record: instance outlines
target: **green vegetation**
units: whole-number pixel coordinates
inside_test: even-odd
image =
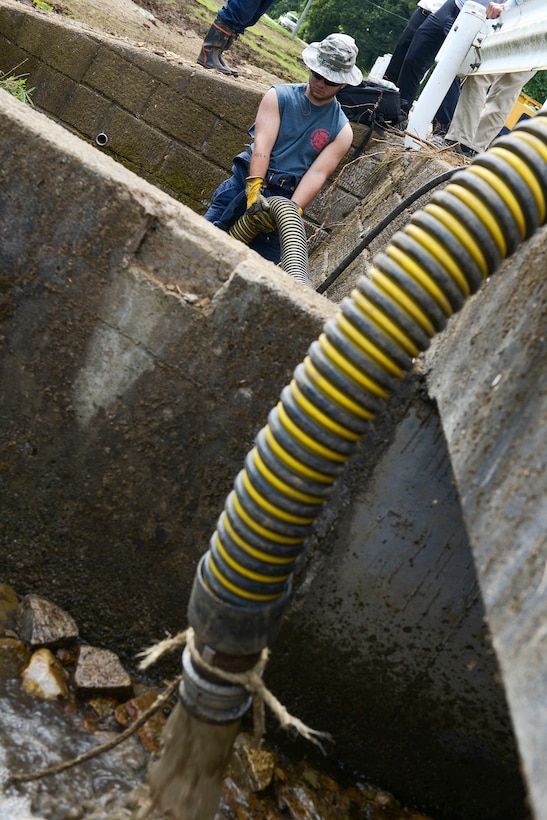
[[[538,102],[542,104],[547,101],[547,71],[539,71],[524,87],[524,92]]]
[[[27,89],[26,84],[28,75],[24,74],[15,75],[10,72],[0,72],[0,88],[20,100],[21,102],[33,105],[31,95],[34,90],[34,88]]]
[[[398,39],[415,9],[417,0],[363,0],[359,4],[353,0],[315,0],[310,6],[299,33],[308,42],[319,41],[330,33],[338,31],[351,35],[355,40],[359,49],[358,65],[365,73],[369,71],[377,57],[392,51]],[[292,9],[294,4],[288,0],[279,0],[269,10],[270,16],[276,20],[282,14]],[[302,0],[297,10],[298,15],[302,13],[306,4],[306,0]]]
[[[301,55],[305,44],[298,38],[291,40],[289,32],[284,29],[266,15],[260,19],[261,28],[260,33],[255,25],[245,32],[245,42],[248,47],[257,53],[257,64],[266,67],[265,58],[271,60],[276,67],[275,72],[290,82],[301,82],[307,80],[308,73],[301,60]],[[279,32],[286,36],[288,45],[282,49],[279,48]],[[264,31],[264,27],[275,32],[277,36],[270,36]]]

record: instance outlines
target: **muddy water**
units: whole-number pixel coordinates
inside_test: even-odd
[[[89,733],[84,727],[84,716],[72,707],[53,702],[40,701],[25,694],[21,689],[18,681],[6,680],[0,674],[0,778],[2,785],[0,792],[0,820],[25,820],[38,817],[47,820],[78,820],[83,817],[117,817],[121,818],[130,817],[130,792],[141,783],[146,768],[147,756],[144,750],[134,738],[109,752],[56,776],[16,786],[6,783],[7,773],[29,773],[75,757],[106,739]]]
[[[5,679],[0,673],[0,820],[138,820],[150,806],[150,794],[146,781],[150,757],[135,735],[108,752],[59,774],[15,786],[9,783],[8,774],[29,773],[72,759],[111,738],[112,733],[96,732],[83,709],[67,701],[44,702],[29,696],[21,690],[18,678]],[[202,818],[201,809],[210,811],[210,797],[216,802],[220,785],[222,790],[215,820],[343,820],[365,817],[369,820],[431,820],[425,815],[402,806],[394,796],[368,784],[340,785],[329,776],[303,762],[292,762],[279,753],[266,750],[250,754],[239,735],[226,777],[221,785],[216,758],[199,747],[205,735],[199,726],[194,736],[197,753],[190,761],[175,757],[175,778],[167,777],[176,787],[163,808],[175,809],[177,820]],[[190,780],[208,789],[200,805],[185,779],[180,778],[179,764],[188,764],[193,774]],[[193,804],[181,815],[178,809],[181,797]],[[159,811],[151,811],[147,820],[160,820],[166,816]],[[206,772],[196,771],[197,760],[205,764]],[[183,720],[182,735],[188,731],[187,723]]]

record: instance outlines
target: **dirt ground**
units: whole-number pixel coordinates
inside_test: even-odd
[[[74,21],[81,25],[130,42],[146,50],[160,54],[169,60],[188,65],[204,71],[196,62],[203,38],[214,18],[214,13],[210,13],[205,6],[190,0],[178,0],[168,3],[163,0],[143,0],[138,4],[129,0],[102,0],[98,3],[81,0],[48,0],[54,12]],[[259,23],[249,32],[238,38],[226,56],[226,62],[238,70],[239,75],[233,82],[255,83],[260,87],[268,88],[272,83],[301,81],[297,59],[293,72],[289,69],[281,75],[278,65],[268,54],[272,38],[279,38],[279,49],[299,52],[299,41],[293,41],[285,35],[265,28]],[[249,47],[248,42],[251,37],[260,47],[260,39],[266,40],[260,32],[268,33],[268,48],[257,54],[256,48]],[[30,6],[34,6],[33,0],[19,0]]]

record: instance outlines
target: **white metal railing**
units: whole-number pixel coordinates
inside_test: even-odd
[[[547,21],[546,0],[529,0],[504,12],[495,20],[486,20],[485,8],[472,0],[467,0],[436,57],[436,66],[410,114],[404,148],[420,149],[434,115],[456,76],[466,76],[471,74],[498,73],[547,69]]]

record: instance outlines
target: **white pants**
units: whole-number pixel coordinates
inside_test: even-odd
[[[524,85],[535,75],[536,71],[524,71],[515,73],[472,75],[468,76],[463,83],[459,100],[446,138],[463,144],[479,152],[485,151],[499,133],[512,110]]]

